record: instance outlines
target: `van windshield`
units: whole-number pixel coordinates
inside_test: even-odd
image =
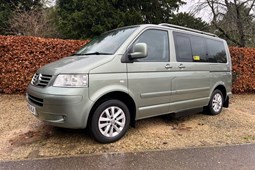
[[[102,34],[91,41],[82,48],[76,53],[73,55],[110,55],[115,53],[118,49],[124,42],[137,28],[138,27],[130,27],[126,28],[123,28],[110,31]]]

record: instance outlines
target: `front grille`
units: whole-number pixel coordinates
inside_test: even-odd
[[[43,106],[43,99],[38,98],[28,94],[28,100],[32,103],[39,106]]]
[[[48,75],[36,73],[36,75],[35,73],[32,79],[31,84],[36,86],[45,87],[48,85],[52,77],[51,75]]]

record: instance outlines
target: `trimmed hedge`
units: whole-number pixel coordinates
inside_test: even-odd
[[[11,94],[24,93],[27,87],[30,82],[33,75],[40,67],[46,64],[67,56],[68,56],[76,51],[88,42],[88,40],[83,41],[79,40],[72,40],[50,39],[40,38],[36,37],[14,36],[0,36],[0,92],[2,93]],[[255,71],[254,67],[255,59],[255,49],[251,48],[244,48],[230,47],[231,54],[233,67],[233,93],[255,93]]]
[[[232,91],[235,93],[254,93],[255,91],[255,48],[246,48],[230,47],[230,51],[232,60],[233,72],[233,87]]]
[[[4,93],[10,94],[19,93],[24,93],[27,87],[30,82],[33,75],[40,67],[46,64],[67,56],[73,53],[87,43],[88,41],[69,40],[53,39],[48,39],[36,37],[16,36],[0,36],[0,90]]]

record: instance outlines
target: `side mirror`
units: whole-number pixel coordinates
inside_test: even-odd
[[[136,59],[143,58],[147,57],[148,53],[148,48],[146,43],[137,43],[133,48],[133,52],[129,54],[129,55],[131,59]]]

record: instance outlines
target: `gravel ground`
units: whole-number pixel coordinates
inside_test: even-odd
[[[0,102],[0,160],[8,160],[47,157],[86,154],[94,153],[125,152],[161,149],[173,149],[189,147],[196,147],[250,143],[255,143],[255,95],[235,95],[231,100],[230,108],[226,109],[219,115],[215,116],[211,116],[200,114],[194,114],[179,118],[172,118],[169,116],[163,116],[137,121],[137,128],[130,128],[126,136],[116,143],[108,144],[99,144],[90,138],[86,130],[74,130],[58,128],[47,125],[41,122],[35,118],[27,111],[25,97],[20,95],[0,95]]]

